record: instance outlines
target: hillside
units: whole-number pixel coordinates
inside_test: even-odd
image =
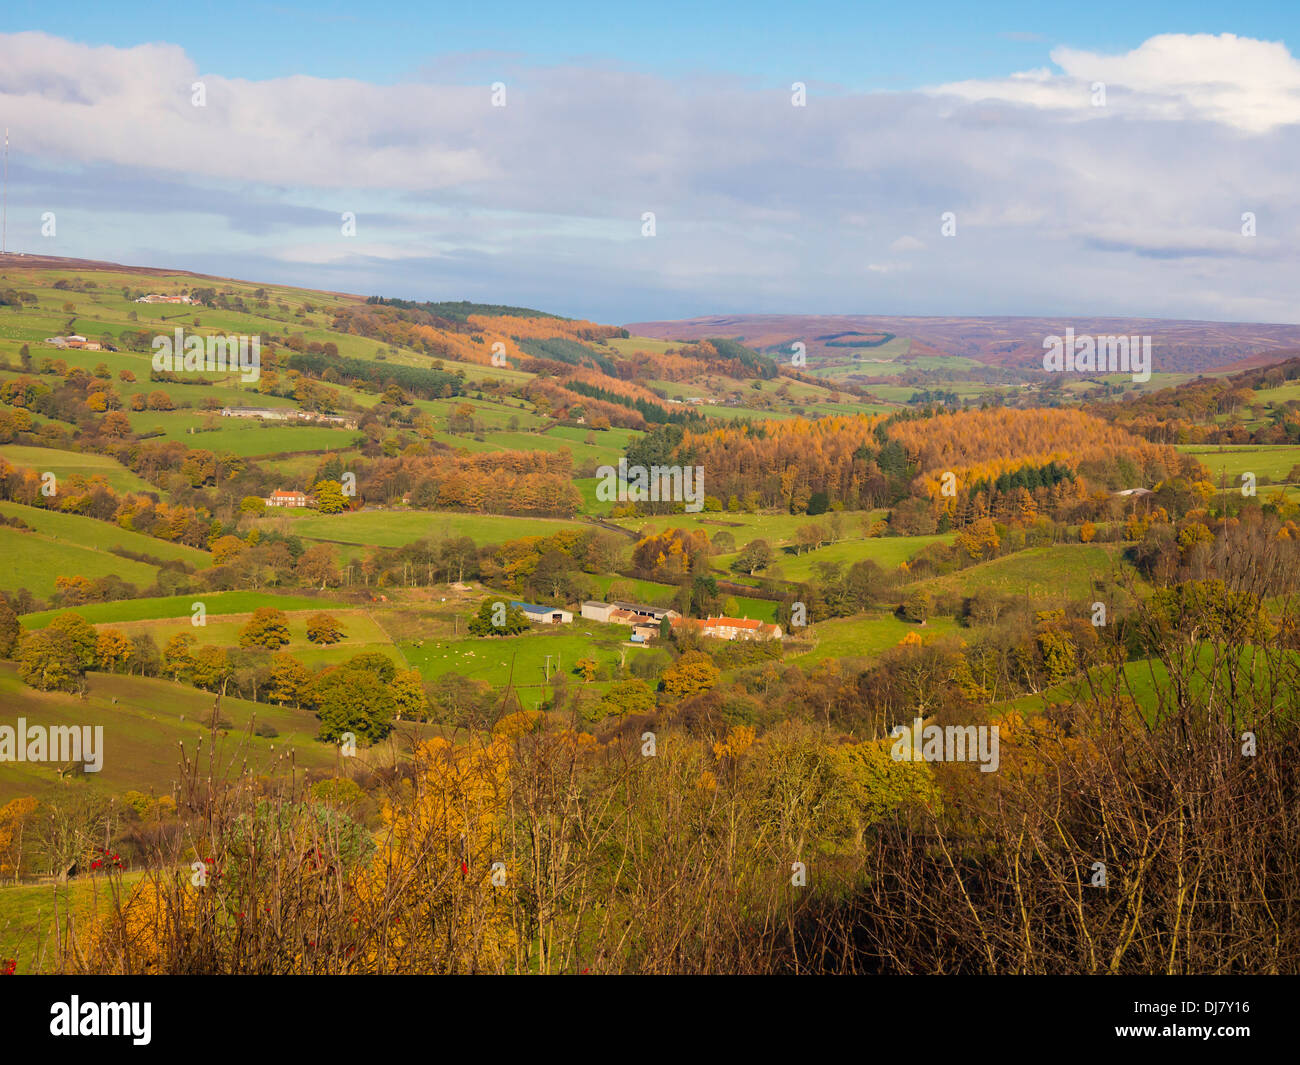
[[[837,374],[868,379],[881,375],[881,362],[906,365],[940,357],[964,358],[991,367],[1027,370],[1042,369],[1043,338],[1073,328],[1076,335],[1151,335],[1154,369],[1166,373],[1197,373],[1223,368],[1246,368],[1232,364],[1300,344],[1300,325],[1125,318],[1055,317],[898,317],[870,315],[805,316],[797,315],[717,316],[671,321],[629,323],[626,327],[631,333],[668,340],[694,340],[709,336],[731,337],[764,352],[788,351],[793,341],[806,343],[810,368],[838,367]]]

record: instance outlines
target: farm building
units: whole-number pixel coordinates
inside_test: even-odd
[[[532,623],[547,624],[566,624],[572,622],[573,616],[571,612],[563,609],[516,601],[512,601],[511,606],[522,609]]]
[[[46,343],[63,348],[97,351],[102,349],[102,344],[90,341],[84,336],[74,334],[62,336],[46,338]]]
[[[680,616],[677,611],[667,608],[618,601],[610,603],[596,601],[587,601],[582,604],[580,609],[582,618],[615,624],[634,626],[641,623],[653,623],[656,633],[658,623],[665,617],[672,619]]]
[[[673,627],[682,626],[696,630],[700,635],[727,640],[759,640],[782,639],[781,627],[754,619],[719,616],[702,619],[677,618],[672,620]]]
[[[580,607],[580,617],[601,622],[609,622],[611,613],[615,610],[613,604],[597,601],[584,601]]]
[[[639,619],[648,619],[657,623],[666,617],[670,619],[680,617],[678,612],[670,608],[618,601],[615,601],[611,606],[634,615]]]
[[[221,411],[222,417],[241,418],[251,418],[272,421],[295,421],[352,428],[356,428],[356,418],[342,415],[333,415],[301,410],[296,408],[234,407],[224,407]]]

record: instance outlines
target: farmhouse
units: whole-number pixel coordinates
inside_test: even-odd
[[[305,507],[309,504],[307,494],[297,490],[285,491],[277,489],[272,492],[270,496],[266,497],[265,502],[268,507]]]
[[[720,616],[701,619],[676,618],[672,620],[673,627],[682,626],[697,631],[700,635],[732,641],[737,640],[758,640],[781,639],[783,635],[780,626],[759,621],[754,619]]]
[[[61,348],[97,351],[102,349],[102,344],[90,341],[84,336],[73,334],[74,335],[61,336],[46,338],[45,342]]]
[[[567,610],[516,601],[512,601],[511,606],[521,609],[531,622],[542,624],[564,624],[572,622],[573,614]]]
[[[285,422],[305,422],[313,424],[333,425],[348,428],[356,428],[356,418],[340,415],[332,415],[292,408],[240,407],[225,407],[221,409],[221,417],[244,418]]]
[[[224,407],[221,411],[221,417],[252,418],[281,421],[288,420],[296,413],[294,408],[235,407]]]
[[[177,295],[149,294],[138,298],[133,302],[148,304],[189,304],[193,301],[187,296]]]

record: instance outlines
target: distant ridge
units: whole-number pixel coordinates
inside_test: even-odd
[[[1286,358],[1289,350],[1300,348],[1300,324],[1244,323],[1144,318],[1080,317],[1015,317],[799,315],[718,315],[680,320],[626,323],[630,334],[665,340],[696,340],[714,335],[738,339],[756,349],[769,351],[802,339],[810,357],[843,354],[844,342],[827,340],[843,333],[890,333],[910,341],[910,356],[946,355],[961,356],[992,366],[1026,369],[1041,368],[1044,336],[1060,335],[1071,326],[1077,335],[1151,335],[1156,371],[1185,373],[1220,372],[1225,368],[1247,368]]]

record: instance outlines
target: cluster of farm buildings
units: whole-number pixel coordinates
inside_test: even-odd
[[[101,342],[91,341],[86,337],[76,334],[46,338],[45,342],[60,348],[93,351],[105,350]],[[111,347],[107,350],[117,350]]]
[[[251,418],[265,421],[296,422],[336,426],[355,429],[358,422],[354,416],[334,415],[288,407],[275,408],[258,407],[223,407],[221,411],[221,417],[240,418]]]
[[[674,609],[620,601],[611,602],[587,601],[580,605],[580,616],[585,619],[631,627],[630,641],[636,643],[648,643],[657,637],[665,620],[674,628],[691,629],[704,636],[729,640],[765,640],[783,638],[780,626],[753,619],[721,616],[702,619],[687,619]],[[539,624],[566,624],[572,622],[574,615],[566,609],[515,601],[511,605],[522,610],[531,622]]]

